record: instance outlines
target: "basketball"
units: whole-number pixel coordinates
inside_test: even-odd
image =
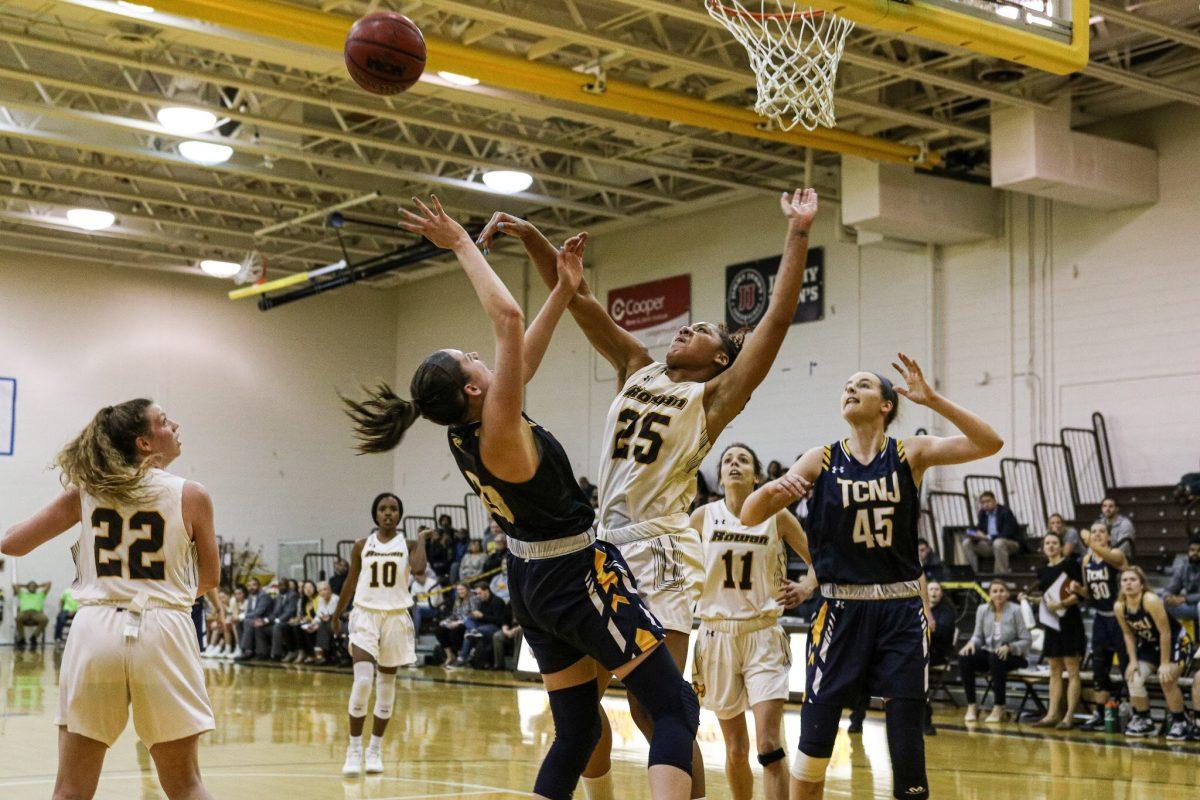
[[[363,89],[376,95],[393,95],[407,90],[419,79],[424,70],[426,59],[426,46],[422,33],[416,24],[406,16],[393,12],[377,12],[362,17],[350,29],[344,47],[344,54],[347,70],[354,81]]]

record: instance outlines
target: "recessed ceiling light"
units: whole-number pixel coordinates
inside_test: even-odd
[[[116,4],[119,8],[135,14],[147,15],[155,13],[155,9],[151,6],[125,1],[127,0],[118,0]]]
[[[155,114],[159,123],[171,133],[179,135],[189,135],[210,131],[217,125],[217,117],[212,111],[181,106],[171,106],[162,108]]]
[[[211,276],[219,278],[226,278],[233,277],[242,269],[239,263],[210,259],[200,261],[200,267],[202,271]]]
[[[66,218],[70,224],[83,230],[94,231],[105,229],[113,225],[115,221],[115,217],[112,213],[101,210],[81,208],[67,210]]]
[[[196,163],[204,165],[215,165],[223,163],[229,160],[233,153],[233,149],[226,145],[192,140],[188,140],[179,144],[178,148],[181,155],[185,158]]]
[[[533,179],[531,175],[522,171],[508,170],[491,170],[483,174],[482,179],[484,184],[494,191],[505,194],[512,194],[525,191],[532,185]]]
[[[481,82],[479,79],[469,76],[447,71],[438,71],[437,75],[445,81],[457,86],[468,87],[477,85]]]

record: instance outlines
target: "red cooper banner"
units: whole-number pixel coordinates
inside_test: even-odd
[[[675,330],[679,327],[690,323],[690,275],[685,274],[659,280],[611,290],[608,294],[607,308],[610,315],[621,327],[632,333],[649,348],[669,343]]]

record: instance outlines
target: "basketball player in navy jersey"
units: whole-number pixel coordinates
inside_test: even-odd
[[[897,368],[908,387],[894,387],[888,379],[870,372],[857,372],[846,383],[841,396],[842,415],[851,428],[848,438],[806,451],[784,476],[763,486],[747,499],[740,516],[744,525],[758,525],[798,498],[809,494],[807,528],[814,567],[824,600],[810,631],[807,690],[802,712],[800,746],[792,767],[791,800],[823,798],[825,773],[833,748],[842,709],[862,693],[884,698],[888,742],[893,768],[894,797],[917,800],[929,797],[924,755],[923,716],[927,686],[929,605],[918,553],[919,484],[927,468],[963,463],[994,455],[1004,442],[986,422],[932,390],[915,361],[900,353]],[[897,414],[900,396],[933,409],[960,430],[956,437],[916,436],[900,440],[887,436],[886,430]]]
[[[385,452],[395,447],[419,415],[448,428],[448,444],[460,471],[508,537],[507,569],[513,612],[539,664],[555,726],[555,738],[539,770],[533,793],[544,800],[569,800],[601,734],[597,676],[601,670],[617,674],[654,718],[649,758],[651,793],[654,800],[687,800],[691,785],[692,749],[699,718],[698,700],[663,644],[663,628],[640,599],[631,572],[614,545],[596,540],[593,509],[576,481],[570,461],[556,438],[522,414],[524,387],[536,371],[556,325],[582,278],[582,255],[587,234],[571,238],[556,255],[558,282],[539,315],[526,332],[522,311],[461,226],[448,216],[434,197],[433,210],[418,201],[421,215],[406,212],[403,227],[456,254],[491,322],[496,341],[496,367],[494,373],[476,354],[442,349],[425,358],[411,380],[412,401],[400,399],[384,384],[363,402],[347,401],[364,452]]]
[[[1116,689],[1110,675],[1114,655],[1118,660],[1122,676],[1128,667],[1128,658],[1121,629],[1114,612],[1114,604],[1119,594],[1120,572],[1130,565],[1122,550],[1110,547],[1110,531],[1107,523],[1102,520],[1093,524],[1090,530],[1082,532],[1082,542],[1088,548],[1082,559],[1082,585],[1072,587],[1095,613],[1092,628],[1091,652],[1096,699],[1093,717],[1083,724],[1082,729],[1098,731],[1104,729],[1104,709]]]

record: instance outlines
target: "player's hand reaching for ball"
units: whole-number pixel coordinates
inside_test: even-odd
[[[788,499],[789,502],[799,500],[808,496],[812,487],[811,483],[803,477],[788,472],[779,478],[769,482],[764,487],[773,495]]]
[[[818,209],[818,194],[813,188],[797,189],[790,197],[786,191],[781,196],[781,209],[790,226],[805,231],[809,230]]]
[[[529,222],[506,212],[497,211],[476,238],[476,244],[480,246],[485,255],[489,252],[493,245],[494,238],[498,235],[509,235],[523,241],[526,235],[536,232],[536,228]]]
[[[408,231],[422,235],[437,247],[453,250],[471,243],[471,239],[462,226],[444,211],[436,195],[431,195],[432,209],[416,197],[412,199],[420,214],[414,213],[403,208],[399,209],[405,220],[399,226]]]
[[[935,398],[936,393],[927,382],[918,363],[903,353],[898,353],[901,364],[893,362],[892,366],[900,373],[907,386],[896,386],[895,389],[898,394],[920,405],[927,405]]]
[[[559,284],[574,294],[582,281],[583,275],[583,254],[588,236],[585,231],[568,239],[557,253],[556,264]]]

